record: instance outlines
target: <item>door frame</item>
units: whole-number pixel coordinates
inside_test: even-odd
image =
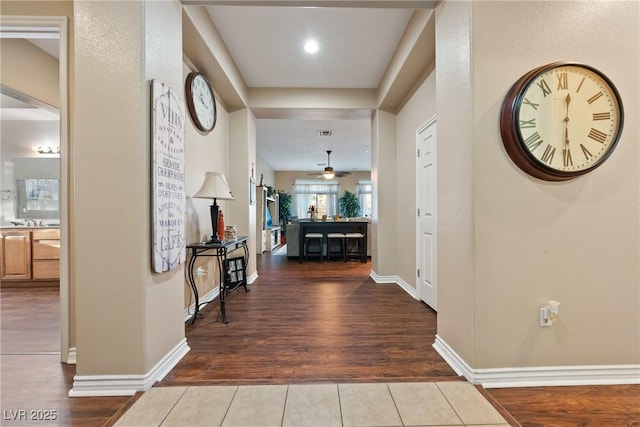
[[[61,363],[76,364],[76,354],[75,347],[71,347],[71,331],[72,325],[70,309],[70,288],[69,284],[70,236],[69,226],[70,202],[70,166],[69,125],[68,70],[69,47],[68,16],[15,16],[5,15],[0,17],[0,37],[7,38],[16,38],[41,37],[57,33],[58,37],[59,57],[59,99],[60,129],[60,250],[60,344]]]
[[[425,131],[430,127],[436,125],[437,121],[437,117],[434,113],[423,125],[419,126],[415,133],[416,137],[415,143],[416,155],[416,162],[415,166],[416,176],[416,205],[418,205],[423,189],[423,182],[420,178],[421,174],[420,156],[418,154],[420,134]],[[423,296],[424,290],[421,284],[422,281],[419,272],[421,267],[422,253],[420,226],[420,215],[418,211],[419,206],[416,206],[416,277],[416,296],[418,300],[423,301]],[[437,233],[435,233],[435,249],[433,255],[435,257],[433,274],[435,278],[436,288],[437,290]],[[435,221],[437,231],[437,202],[436,204]],[[435,145],[438,141],[434,141],[434,151],[438,154]],[[436,308],[431,307],[437,312],[437,300],[436,303]],[[437,201],[437,190],[434,195]],[[437,172],[437,164],[436,166],[436,174]]]

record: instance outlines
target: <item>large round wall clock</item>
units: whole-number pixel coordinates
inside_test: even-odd
[[[527,173],[537,178],[550,181],[561,181],[571,179],[586,173],[601,165],[610,155],[618,142],[623,126],[623,108],[619,94],[612,82],[601,72],[587,65],[567,62],[557,62],[533,69],[520,78],[509,91],[503,103],[500,119],[500,129],[505,149],[515,164]]]
[[[215,98],[213,91],[209,82],[205,75],[199,72],[192,72],[187,77],[185,85],[188,110],[196,127],[203,132],[208,133],[215,127],[217,115]]]

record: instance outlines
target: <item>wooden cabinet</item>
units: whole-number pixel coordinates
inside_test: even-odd
[[[60,273],[60,258],[59,254],[60,250],[60,238],[59,229],[37,229],[32,232],[32,276],[34,280],[43,279],[54,280],[59,279]]]
[[[27,230],[2,230],[2,239],[0,247],[0,257],[1,261],[0,270],[0,278],[3,280],[27,280],[31,279],[31,232]]]
[[[60,234],[59,229],[19,229],[2,229],[2,241],[0,247],[0,279],[10,281],[21,281],[58,280],[60,275]]]

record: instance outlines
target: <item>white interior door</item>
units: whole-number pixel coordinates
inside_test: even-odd
[[[435,116],[416,132],[417,158],[417,248],[417,291],[418,297],[432,308],[437,311],[437,207],[436,140],[436,121]]]

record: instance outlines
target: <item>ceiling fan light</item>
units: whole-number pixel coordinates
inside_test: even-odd
[[[334,178],[335,174],[334,172],[324,172],[323,177],[328,180]]]
[[[314,54],[318,52],[319,48],[319,47],[316,41],[312,40],[307,40],[304,46],[304,50],[308,53],[310,54]]]

